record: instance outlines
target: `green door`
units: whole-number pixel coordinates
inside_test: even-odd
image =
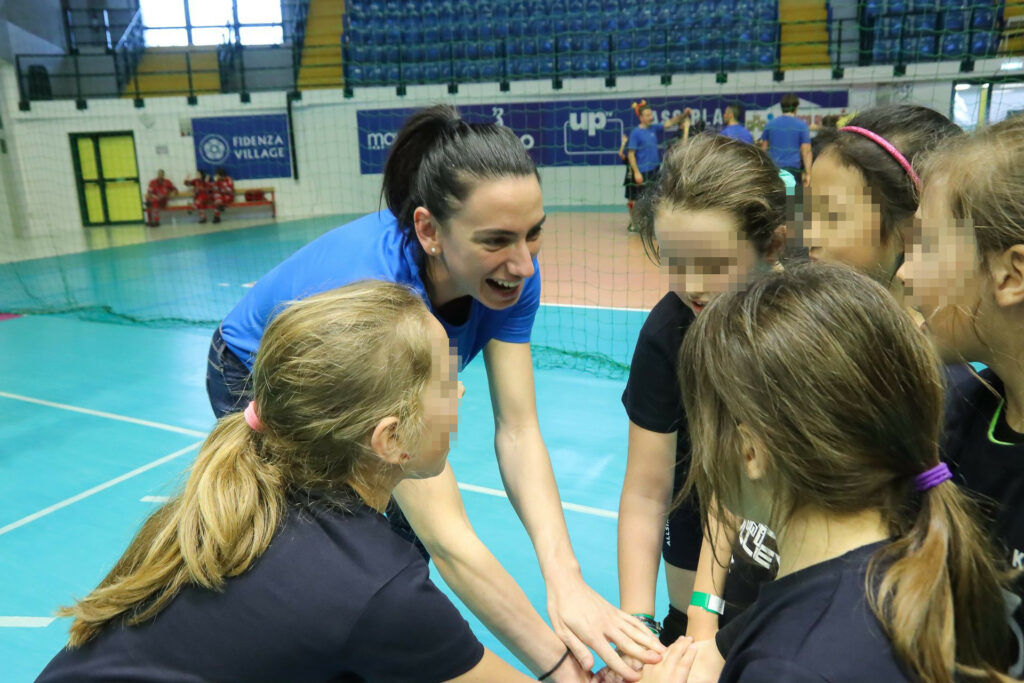
[[[87,226],[142,222],[143,218],[140,189],[133,133],[129,132],[95,133],[71,134],[71,143],[83,223]]]

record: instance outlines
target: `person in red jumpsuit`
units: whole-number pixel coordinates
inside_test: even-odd
[[[165,178],[165,173],[163,169],[157,171],[157,177],[153,179],[149,182],[146,198],[146,222],[148,227],[157,227],[160,225],[159,216],[159,209],[166,207],[167,202],[170,195],[177,192],[177,189],[171,180]]]
[[[186,179],[184,184],[193,188],[193,208],[197,211],[199,218],[199,223],[207,223],[206,210],[215,207],[215,187],[213,182],[208,173],[200,170],[195,178]],[[215,222],[219,222],[219,218],[215,216]]]
[[[220,220],[220,214],[226,206],[230,205],[234,200],[235,194],[233,181],[224,168],[221,167],[216,170],[214,181],[214,198],[215,202],[213,223],[218,223]]]

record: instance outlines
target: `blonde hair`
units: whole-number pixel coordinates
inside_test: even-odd
[[[660,255],[655,235],[654,215],[664,209],[696,211],[707,210],[723,210],[735,216],[746,237],[763,257],[771,247],[774,231],[784,223],[786,212],[786,190],[778,169],[766,152],[755,146],[720,135],[700,134],[685,144],[677,144],[666,155],[653,195],[641,201],[638,217],[638,229],[645,251],[653,262],[660,263]]]
[[[148,518],[114,568],[88,596],[57,614],[74,617],[68,645],[81,647],[116,619],[133,626],[156,616],[187,584],[218,591],[226,579],[244,573],[268,547],[290,502],[312,497],[343,508],[353,501],[352,487],[362,491],[380,489],[388,470],[369,448],[369,438],[381,418],[398,416],[401,444],[413,443],[422,430],[422,392],[430,379],[433,360],[426,307],[417,295],[401,285],[368,280],[291,303],[266,327],[252,372],[252,389],[263,431],[252,431],[240,412],[222,418],[203,444],[182,491]]]
[[[1024,243],[1024,116],[1016,116],[985,128],[946,147],[927,160],[924,171],[928,182],[937,177],[945,178],[950,210],[954,218],[967,222],[973,226],[979,253],[983,260],[990,254],[1003,251],[1017,244]]]
[[[682,342],[679,373],[692,439],[692,465],[682,496],[696,489],[706,527],[710,517],[728,521],[727,508],[739,511],[743,437],[750,434],[766,446],[767,470],[765,485],[773,500],[768,526],[783,532],[795,511],[808,507],[839,516],[877,508],[893,539],[871,558],[866,586],[867,595],[898,656],[920,681],[953,682],[954,672],[991,678],[1007,659],[1007,629],[1001,591],[1004,581],[989,543],[974,521],[976,512],[967,497],[951,481],[918,493],[913,478],[939,463],[938,439],[942,422],[943,389],[934,350],[882,286],[842,265],[804,264],[765,276],[745,291],[718,296],[697,319]]]

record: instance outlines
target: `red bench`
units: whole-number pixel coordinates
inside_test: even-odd
[[[258,206],[270,206],[272,217],[276,218],[276,204],[275,189],[271,187],[262,187],[260,188],[235,188],[234,193],[237,200],[232,203],[224,206],[225,211],[230,208],[234,208]],[[190,213],[195,210],[193,206],[193,194],[189,192],[178,192],[168,196],[167,205],[159,209],[160,213],[182,211],[186,211]]]

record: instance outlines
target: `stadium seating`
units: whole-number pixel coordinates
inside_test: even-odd
[[[862,7],[861,24],[870,32],[872,61],[877,64],[923,62],[938,60],[962,60],[969,57],[980,58],[994,56],[999,45],[1004,2],[983,2],[979,0],[866,0]]]
[[[778,61],[778,0],[526,0],[348,0],[341,41],[347,82],[354,86],[406,83],[442,83],[452,81],[489,81],[561,76],[576,77],[774,68]]]
[[[636,74],[661,74],[779,68],[779,0],[348,0],[341,40],[347,83],[356,86],[408,83],[435,83],[554,77],[595,77]],[[993,56],[999,44],[1004,3],[979,0],[863,0],[860,12],[862,42],[866,38],[871,62],[881,64],[953,60]]]

